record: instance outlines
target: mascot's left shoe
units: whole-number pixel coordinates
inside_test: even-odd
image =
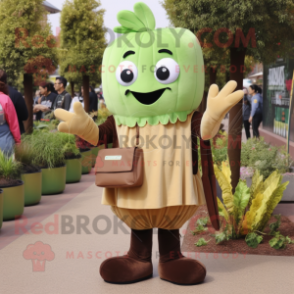
[[[204,281],[206,274],[206,269],[204,265],[198,261],[183,256],[180,250],[180,239],[179,230],[170,230],[158,229],[159,253],[160,253],[159,268],[159,275],[161,279],[177,284],[182,285],[193,285],[201,283]]]
[[[130,248],[127,255],[123,256],[116,257],[110,258],[106,260],[101,264],[100,269],[100,274],[103,279],[107,282],[117,284],[126,284],[138,282],[152,277],[153,273],[153,268],[151,260],[152,254],[152,237],[153,229],[147,230],[132,230],[131,235],[131,243]]]

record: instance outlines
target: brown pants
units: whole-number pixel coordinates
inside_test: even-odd
[[[143,209],[139,210],[135,209],[129,209],[121,208],[114,206],[111,207],[112,211],[124,222],[132,229],[139,230],[144,230],[154,228],[159,228],[163,229],[170,230],[180,229],[184,224],[188,220],[192,217],[197,210],[199,206],[194,205],[190,206],[176,206],[166,207],[159,209]]]

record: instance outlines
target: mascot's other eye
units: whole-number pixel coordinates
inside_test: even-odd
[[[177,62],[174,59],[170,58],[164,58],[159,61],[156,65],[154,74],[157,81],[163,84],[168,84],[172,83],[177,80],[178,77],[180,72],[179,66]]]
[[[138,76],[138,70],[136,66],[133,62],[129,61],[122,61],[117,68],[116,72],[116,76],[117,80],[121,85],[125,86],[129,86],[135,82]]]

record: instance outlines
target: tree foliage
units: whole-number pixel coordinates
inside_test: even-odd
[[[294,53],[292,45],[292,38],[288,38],[294,34],[294,19],[293,15],[294,7],[294,0],[228,0],[224,1],[214,0],[164,0],[163,5],[171,21],[175,26],[187,28],[197,35],[202,47],[209,50],[203,54],[209,62],[215,61],[219,64],[223,64],[223,59],[221,55],[224,51],[228,50],[230,59],[230,79],[237,81],[237,90],[241,90],[243,86],[245,56],[251,56],[257,61],[270,62],[274,61],[278,56],[287,56]],[[229,135],[235,140],[239,141],[242,133],[242,116],[239,115],[242,111],[242,103],[239,103],[230,110],[229,127]],[[240,161],[241,150],[230,145],[228,149],[228,155],[232,172],[231,180],[233,192],[238,184],[240,177],[240,169],[235,163]],[[212,58],[208,59],[209,53]]]
[[[294,0],[229,0],[225,1],[213,0],[164,0],[163,5],[173,25],[187,28],[196,33],[203,33],[201,39],[204,44],[212,44],[211,49],[217,51],[226,49],[220,47],[213,39],[217,30],[225,28],[231,31],[233,35],[233,43],[226,48],[236,47],[236,35],[240,35],[240,28],[245,37],[253,32],[256,39],[256,45],[252,40],[248,43],[246,55],[253,56],[256,60],[268,61],[267,62],[275,60],[278,55],[282,56],[288,53],[292,53],[292,41],[289,35],[293,35],[294,31],[294,19],[293,15],[294,5]],[[228,40],[228,33],[221,33],[219,36],[220,43],[225,44]],[[239,50],[244,49],[244,44],[240,40]],[[202,32],[203,28],[210,28],[211,32]]]
[[[44,18],[47,12],[42,4],[44,0],[0,0],[0,7],[0,66],[5,69],[11,81],[18,78],[20,73],[37,74],[41,72],[44,74],[49,73],[46,67],[39,66],[39,63],[34,66],[33,72],[26,72],[25,67],[29,63],[33,65],[35,58],[42,58],[50,62],[50,66],[57,67],[57,63],[56,44],[51,32],[51,28],[49,24],[44,23]]]
[[[103,54],[106,47],[105,34],[106,30],[103,26],[103,16],[105,11],[102,9],[97,10],[101,5],[100,1],[92,0],[67,0],[63,7],[61,15],[61,34],[60,67],[60,73],[66,77],[68,81],[76,83],[81,81],[84,75],[89,76],[91,81],[95,84],[101,82],[100,68],[99,68],[102,63]]]

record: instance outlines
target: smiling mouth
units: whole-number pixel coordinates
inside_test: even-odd
[[[136,99],[136,100],[142,104],[146,105],[150,105],[156,102],[163,94],[167,89],[171,90],[171,88],[167,87],[169,88],[166,88],[158,90],[151,92],[145,93],[135,92],[128,90],[125,93],[126,97],[131,92]]]

